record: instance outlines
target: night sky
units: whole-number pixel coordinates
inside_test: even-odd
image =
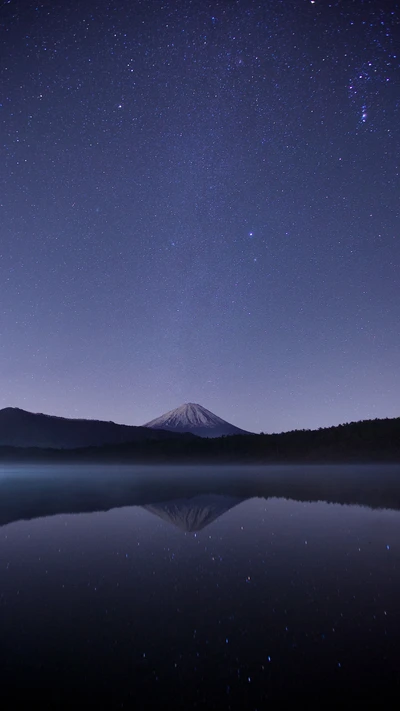
[[[187,401],[199,403],[242,428],[263,432],[323,426],[367,418],[400,416],[400,247],[399,240],[400,64],[400,2],[300,0],[279,2],[181,0],[28,2],[4,0],[0,11],[0,407],[13,406],[57,415],[91,417],[139,425]]]

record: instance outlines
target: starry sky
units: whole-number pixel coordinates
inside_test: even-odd
[[[267,432],[332,425],[357,419],[400,416],[400,243],[399,239],[400,69],[400,2],[299,0],[264,2],[248,0],[107,0],[40,2],[2,0],[0,20],[0,407],[16,406],[35,411],[140,424],[188,401],[199,403],[242,428]]]

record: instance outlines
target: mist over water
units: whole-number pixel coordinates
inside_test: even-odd
[[[78,699],[110,708],[166,708],[173,698],[175,708],[262,708],[264,704],[305,700],[323,704],[328,688],[330,699],[378,700],[387,704],[398,688],[400,628],[400,470],[397,466],[168,468],[144,467],[47,467],[3,467],[0,473],[0,628],[1,632],[0,675],[3,690],[15,699],[59,704]]]
[[[7,465],[0,467],[0,525],[20,519],[27,519],[61,513],[73,513],[99,511],[130,505],[141,505],[212,493],[244,499],[255,497],[280,497],[303,501],[322,501],[345,504],[356,504],[373,508],[387,508],[400,509],[400,465],[328,465],[236,466],[199,466],[63,465]]]

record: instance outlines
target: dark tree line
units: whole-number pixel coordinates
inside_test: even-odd
[[[58,450],[20,449],[8,447],[0,447],[0,459],[5,460],[35,460],[147,462],[183,462],[200,463],[204,462],[229,463],[318,462],[355,461],[400,461],[400,418],[358,421],[316,430],[298,430],[277,434],[241,435],[210,439],[182,437],[155,441],[144,440],[115,445],[68,450]]]

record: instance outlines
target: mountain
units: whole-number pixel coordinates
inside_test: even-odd
[[[200,405],[192,403],[187,403],[145,424],[144,427],[159,430],[165,430],[183,433],[191,433],[204,438],[216,438],[225,435],[240,435],[251,434],[227,422]]]
[[[217,494],[202,494],[191,497],[142,506],[142,508],[164,520],[176,526],[181,530],[187,532],[195,532],[201,530],[232,508],[243,502],[243,499],[236,496],[229,496]]]
[[[38,413],[33,413],[17,408],[10,408],[0,409],[0,446],[70,449],[84,447],[122,444],[128,442],[137,442],[151,439],[156,440],[183,437],[179,433],[155,431],[149,430],[149,428],[124,425],[104,421],[80,419],[71,419]]]

